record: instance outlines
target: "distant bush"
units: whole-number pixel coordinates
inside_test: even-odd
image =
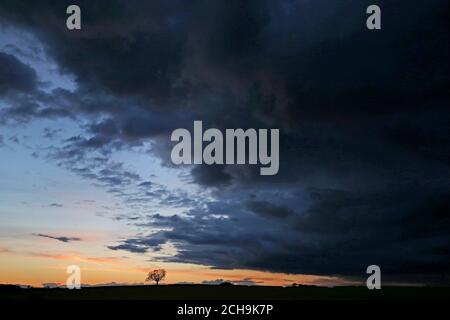
[[[223,282],[218,285],[222,286],[233,286],[233,283],[229,282]]]
[[[0,290],[4,291],[15,290],[20,290],[21,288],[20,286],[8,284],[0,284]]]

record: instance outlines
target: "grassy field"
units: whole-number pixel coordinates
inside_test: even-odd
[[[370,300],[374,299],[391,300],[408,300],[412,299],[429,300],[450,299],[450,287],[386,287],[379,290],[369,290],[364,287],[340,287],[330,288],[305,286],[291,287],[247,286],[195,285],[161,285],[159,286],[128,286],[106,287],[89,287],[78,290],[70,290],[62,288],[48,289],[41,288],[23,289],[11,286],[0,286],[0,300],[133,300],[238,300],[242,299],[251,300],[330,300]]]

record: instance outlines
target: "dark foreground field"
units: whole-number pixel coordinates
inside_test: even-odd
[[[341,287],[331,288],[302,286],[298,287],[233,286],[207,285],[161,285],[159,286],[128,286],[106,287],[89,287],[78,290],[70,290],[61,288],[51,289],[38,288],[30,289],[23,289],[11,286],[0,286],[0,300],[6,300],[147,300],[237,300],[241,299],[250,300],[335,300],[370,300],[374,299],[391,300],[408,300],[413,299],[424,300],[433,300],[450,299],[450,287],[386,287],[379,290],[369,290],[364,287]]]

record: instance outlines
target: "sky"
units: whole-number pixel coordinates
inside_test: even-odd
[[[27,284],[35,286],[65,283],[67,265],[80,265],[83,285],[143,283],[149,270],[162,267],[168,271],[165,283],[219,283],[223,281],[249,285],[288,285],[294,283],[323,285],[364,284],[367,265],[379,265],[386,284],[449,284],[450,256],[450,124],[448,79],[449,72],[449,3],[445,0],[376,1],[382,11],[382,30],[369,31],[366,27],[366,9],[373,1],[314,0],[182,1],[5,1],[0,2],[0,283]],[[171,161],[171,134],[177,127],[192,130],[194,120],[202,120],[204,128],[280,129],[280,170],[275,176],[261,176],[257,165],[174,165]],[[71,4],[80,5],[82,30],[66,29],[66,7]]]

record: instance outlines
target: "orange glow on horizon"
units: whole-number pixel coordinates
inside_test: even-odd
[[[220,279],[238,284],[247,284],[277,286],[285,286],[293,283],[302,284],[331,286],[349,283],[338,278],[322,276],[277,273],[253,270],[239,269],[224,270],[211,268],[207,266],[173,263],[148,262],[144,260],[125,259],[118,257],[88,257],[78,254],[68,254],[29,252],[19,253],[6,248],[0,247],[0,283],[9,284],[29,285],[39,287],[46,283],[64,284],[67,276],[66,269],[67,265],[75,264],[80,266],[82,273],[82,284],[89,285],[109,284],[113,283],[120,284],[144,284],[147,272],[155,268],[161,267],[167,270],[167,277],[161,284],[192,283],[200,284],[204,281],[212,281]]]

